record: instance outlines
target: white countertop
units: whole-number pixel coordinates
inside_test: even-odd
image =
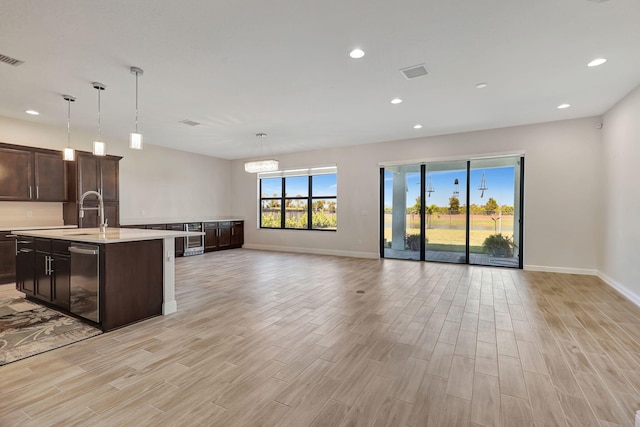
[[[0,232],[12,231],[23,230],[31,230],[54,229],[63,229],[77,228],[77,225],[52,225],[48,226],[0,226]]]
[[[223,218],[225,217],[213,219],[209,218],[202,219],[202,218],[191,219],[187,218],[168,218],[164,219],[160,218],[152,219],[137,219],[131,220],[127,219],[123,220],[120,220],[120,225],[144,225],[167,224],[185,223],[212,222],[242,221],[244,221],[244,218],[232,217]]]
[[[126,229],[120,228],[107,228],[106,233],[101,235],[98,228],[85,228],[81,229],[55,229],[41,230],[37,229],[21,230],[12,230],[13,234],[23,236],[54,239],[90,243],[104,244],[148,240],[153,240],[176,237],[195,236],[204,235],[204,232],[192,232],[180,231],[158,230]]]

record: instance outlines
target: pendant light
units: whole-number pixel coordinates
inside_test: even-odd
[[[101,92],[107,88],[104,84],[97,82],[93,82],[92,85],[98,92],[98,140],[93,142],[93,154],[97,156],[106,156],[106,143],[101,141],[101,119],[100,115],[101,111]]]
[[[143,71],[141,68],[130,66],[130,72],[136,76],[136,82],[135,105],[136,112],[135,121],[135,132],[130,133],[129,138],[129,148],[134,149],[141,150],[143,147],[143,138],[142,134],[138,133],[138,77],[143,75]]]
[[[70,95],[63,95],[63,99],[68,102],[68,110],[67,133],[67,140],[68,138],[67,148],[64,148],[63,153],[63,161],[75,161],[75,150],[71,148],[70,137],[70,108],[71,102],[75,102],[76,98]]]
[[[251,173],[268,172],[273,171],[277,171],[279,167],[279,161],[272,159],[267,160],[249,161],[244,163],[244,167],[246,172]],[[262,140],[268,135],[265,133],[257,133],[256,137],[260,142],[260,150],[262,155]]]
[[[483,198],[484,194],[485,191],[489,189],[486,182],[485,174],[483,171],[481,178],[480,184],[478,188],[481,192],[481,196],[479,197]]]
[[[436,191],[432,184],[432,178],[429,174],[427,177],[426,190],[427,194],[428,192],[428,196],[430,199],[431,194]]]

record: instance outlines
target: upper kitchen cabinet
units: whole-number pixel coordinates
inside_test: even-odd
[[[4,147],[0,147],[0,171],[0,200],[15,200],[19,201],[26,200],[32,200],[33,192],[33,168],[32,151],[26,150],[9,148]]]
[[[7,144],[0,144],[0,195],[0,200],[7,201],[36,201],[59,202],[66,200],[66,173],[61,153],[57,151],[18,146]]]
[[[122,157],[116,156],[95,156],[89,153],[77,153],[76,162],[67,162],[67,173],[69,202],[63,205],[63,216],[65,225],[77,225],[81,228],[95,228],[99,222],[96,216],[97,211],[87,211],[84,218],[79,218],[79,204],[82,194],[88,191],[96,191],[101,194],[104,202],[105,214],[109,227],[117,227],[119,220],[119,162]],[[85,206],[93,207],[98,204],[97,196],[87,196],[84,202]]]
[[[35,152],[34,155],[35,174],[36,200],[41,201],[64,201],[67,199],[66,176],[64,162],[60,153],[47,153]]]
[[[72,164],[69,168],[74,169],[74,175],[77,176],[77,190],[75,197],[79,200],[82,194],[89,190],[97,191],[102,195],[104,202],[117,202],[119,198],[119,162],[122,157],[112,156],[100,157],[82,153],[77,155],[77,161],[75,167]],[[71,195],[72,199],[75,196]]]

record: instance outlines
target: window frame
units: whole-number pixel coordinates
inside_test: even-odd
[[[259,173],[258,178],[259,200],[258,225],[259,229],[290,230],[322,231],[337,232],[337,223],[335,228],[313,228],[313,200],[332,200],[336,202],[336,217],[337,215],[337,187],[335,195],[331,196],[327,195],[315,195],[313,191],[313,177],[323,175],[335,175],[337,184],[337,166],[327,167],[280,171],[268,173]],[[287,201],[301,200],[306,202],[306,208],[307,222],[306,227],[286,227]],[[274,201],[280,202],[280,227],[271,227],[263,225],[263,203]],[[307,187],[308,191],[306,196],[287,196],[285,191],[287,178],[302,177],[307,177]],[[280,196],[276,197],[272,196],[263,197],[263,179],[280,178]]]

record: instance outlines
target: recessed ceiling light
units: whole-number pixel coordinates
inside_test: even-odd
[[[390,101],[393,104],[399,104],[403,102],[402,99],[398,98],[395,98]]]
[[[356,48],[351,51],[349,55],[350,55],[351,58],[357,59],[362,58],[365,54],[365,53],[362,49]]]
[[[565,103],[558,105],[557,108],[560,109],[565,109],[570,107],[570,104],[566,103]]]
[[[33,110],[29,109],[30,110],[26,110],[25,113],[32,115],[36,115],[36,116],[40,114],[38,111]]]
[[[484,83],[477,83],[475,87],[479,89],[485,88],[489,85],[488,84],[483,82]]]
[[[607,60],[606,58],[598,58],[591,61],[586,65],[589,67],[595,67],[603,64],[608,61]]]
[[[422,125],[421,124],[417,124],[412,127],[415,129],[421,129],[422,127]]]

